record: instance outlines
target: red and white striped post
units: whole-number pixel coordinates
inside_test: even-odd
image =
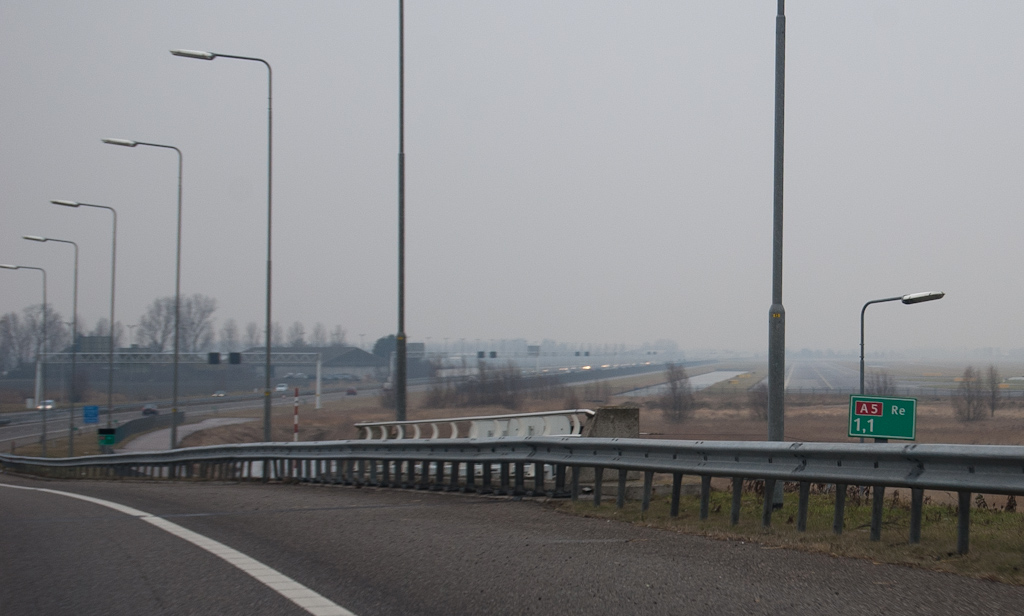
[[[295,389],[293,425],[293,442],[298,442],[298,429],[299,421],[298,417],[299,399],[299,389],[297,386]]]

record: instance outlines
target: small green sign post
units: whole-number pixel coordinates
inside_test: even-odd
[[[898,398],[859,396],[850,397],[849,425],[848,436],[908,440],[914,440],[916,433],[916,398]]]
[[[99,446],[110,446],[116,444],[116,429],[110,428],[101,428],[97,429],[98,441]]]

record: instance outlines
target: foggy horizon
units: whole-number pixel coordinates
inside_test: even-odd
[[[712,349],[766,354],[770,305],[775,2],[531,2],[409,1],[405,3],[406,329],[411,341],[504,340],[634,346],[672,339],[683,352]],[[22,240],[24,234],[74,240],[80,244],[79,312],[85,331],[109,315],[111,228],[107,211],[50,205],[53,198],[117,207],[117,321],[135,324],[153,300],[173,293],[177,159],[171,150],[103,145],[102,137],[176,145],[183,153],[182,296],[200,293],[217,299],[216,322],[265,323],[267,70],[256,62],[175,58],[167,50],[179,48],[261,57],[273,65],[273,319],[286,330],[294,322],[344,327],[348,343],[368,347],[397,328],[398,3],[98,2],[81,5],[48,1],[0,4],[0,115],[0,177],[4,218],[0,262],[47,268],[49,303],[67,319],[71,315],[72,249]],[[864,1],[838,5],[789,0],[787,14],[784,294],[787,350],[857,350],[860,308],[868,300],[923,291],[945,291],[945,299],[921,305],[881,304],[867,309],[867,353],[966,353],[995,348],[998,356],[1024,349],[1024,325],[1016,314],[1024,289],[1012,283],[1022,224],[1021,124],[1024,5]],[[0,315],[40,303],[39,274],[0,270]]]

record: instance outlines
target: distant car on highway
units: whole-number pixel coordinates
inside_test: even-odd
[[[226,396],[226,392],[222,390],[216,390],[212,395],[212,397],[224,397]]]
[[[146,404],[142,409],[142,415],[147,416],[155,415],[159,415],[159,411],[156,405],[150,404]]]
[[[41,410],[52,410],[55,405],[55,400],[44,400],[37,408]]]
[[[275,391],[278,392],[287,392],[289,386],[285,383],[281,383],[276,386]]]
[[[353,388],[348,388],[346,391],[346,395],[350,396],[354,396],[358,394],[357,390]]]

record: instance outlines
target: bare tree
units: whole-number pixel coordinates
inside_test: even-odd
[[[768,417],[769,397],[767,384],[762,382],[748,390],[748,404],[753,418],[760,421],[767,421]]]
[[[61,352],[70,344],[70,328],[65,325],[61,315],[48,304],[45,317],[46,325],[46,343],[45,348],[41,348],[43,333],[43,322],[44,318],[41,304],[25,308],[23,312],[22,326],[27,330],[31,344],[32,359],[34,360],[36,351],[41,349],[45,353]]]
[[[249,322],[246,326],[244,340],[244,347],[247,349],[260,346],[263,341],[261,338],[261,331],[259,325],[254,322]]]
[[[896,385],[895,380],[889,372],[885,370],[878,370],[867,375],[866,382],[865,393],[872,396],[891,397],[896,394]]]
[[[220,331],[220,346],[222,350],[230,352],[238,349],[239,343],[238,327],[235,319],[229,318],[223,324]]]
[[[336,325],[332,331],[330,335],[330,346],[344,346],[346,343],[346,332],[340,325]]]
[[[306,347],[305,334],[305,328],[301,322],[295,321],[288,331],[288,339],[287,337],[288,346],[295,348]]]
[[[31,334],[17,313],[11,312],[0,317],[0,372],[4,372],[15,368],[22,364],[31,361],[33,347]]]
[[[168,350],[173,347],[174,322],[174,297],[165,297],[154,300],[145,313],[140,319],[138,337],[141,345],[161,352]]]
[[[1001,377],[997,369],[994,365],[990,364],[987,373],[987,379],[986,383],[988,391],[988,406],[990,410],[990,416],[994,417],[995,410],[1001,405],[1001,392],[1000,385],[1002,381]]]
[[[180,335],[179,345],[181,349],[187,352],[198,352],[210,347],[213,339],[213,314],[216,310],[216,299],[202,294],[193,294],[182,299],[179,309]]]
[[[327,341],[328,341],[326,328],[321,322],[317,322],[314,326],[310,338],[310,344],[313,346],[318,348],[327,346]]]
[[[955,420],[963,422],[968,422],[983,419],[986,401],[983,389],[982,378],[979,372],[971,366],[967,366],[961,378],[959,385],[952,398]]]
[[[667,382],[667,391],[656,404],[662,409],[666,420],[673,422],[680,422],[688,418],[692,412],[694,405],[694,399],[688,376],[683,366],[670,362],[666,366],[665,374]]]
[[[284,341],[284,334],[282,326],[279,322],[273,322],[271,330],[271,343],[273,347],[279,347],[283,345]]]

